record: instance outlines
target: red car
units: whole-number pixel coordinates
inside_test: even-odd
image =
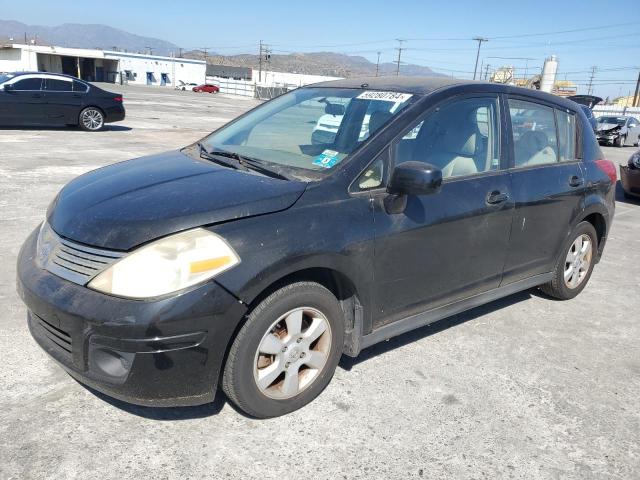
[[[208,85],[204,84],[195,87],[194,86],[192,90],[195,92],[218,93],[219,91],[219,87],[215,85]]]

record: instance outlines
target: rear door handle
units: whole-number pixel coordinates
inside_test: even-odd
[[[578,176],[574,175],[575,176],[571,176],[569,180],[569,185],[572,187],[577,187],[581,186],[584,182],[584,179]]]
[[[508,200],[508,194],[498,191],[493,191],[488,194],[486,199],[486,203],[491,205],[498,204],[502,203]]]

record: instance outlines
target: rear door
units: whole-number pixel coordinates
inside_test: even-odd
[[[374,215],[376,235],[375,245],[374,328],[421,312],[495,288],[499,285],[507,253],[512,214],[510,177],[503,162],[504,147],[501,143],[502,125],[498,95],[482,94],[459,97],[443,102],[413,124],[392,144],[391,153],[395,164],[407,161],[421,161],[435,165],[442,170],[444,179],[441,191],[423,196],[407,196],[405,209],[400,212],[389,211],[385,205],[388,195],[383,189],[373,194]],[[378,175],[365,173],[361,183],[366,186]]]
[[[47,122],[44,110],[45,102],[45,97],[42,87],[42,77],[29,76],[25,78],[20,77],[12,83],[12,90],[3,92],[2,101],[2,122],[8,125],[25,125],[43,123]]]
[[[73,79],[46,77],[44,82],[46,97],[46,112],[49,123],[64,124],[76,123],[82,102],[82,93],[73,91]]]
[[[514,218],[510,238],[509,252],[505,267],[503,285],[532,276],[552,271],[560,248],[570,232],[574,219],[582,209],[585,189],[584,175],[581,164],[581,150],[577,148],[577,118],[573,112],[540,103],[527,98],[508,97],[507,104],[510,119],[527,117],[529,122],[509,122],[513,156],[510,170],[515,204]]]

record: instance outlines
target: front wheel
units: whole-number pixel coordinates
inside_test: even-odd
[[[267,418],[279,416],[297,410],[315,399],[329,383],[335,371],[342,352],[344,331],[343,314],[338,301],[332,293],[321,285],[311,282],[297,282],[281,288],[270,295],[255,307],[238,333],[230,349],[224,370],[222,386],[229,399],[244,412],[256,418]]]
[[[88,131],[97,131],[103,128],[104,124],[104,116],[102,112],[98,109],[94,107],[87,107],[80,112],[79,119],[79,125],[83,130]]]
[[[622,136],[618,136],[614,141],[614,146],[619,147],[623,147],[626,139]]]
[[[588,222],[580,222],[572,232],[569,242],[565,246],[555,267],[553,280],[539,287],[543,292],[552,297],[563,300],[574,298],[586,287],[593,270],[595,257],[597,253],[597,234],[592,224]]]

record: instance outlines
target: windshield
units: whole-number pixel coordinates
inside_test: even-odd
[[[261,162],[291,169],[294,176],[297,170],[319,172],[328,172],[339,164],[377,130],[381,128],[408,105],[415,101],[414,95],[404,93],[369,91],[358,89],[314,88],[300,88],[264,104],[238,120],[205,138],[201,143],[208,152],[227,152],[250,158]]]
[[[13,78],[14,75],[8,74],[0,73],[0,84],[1,84],[12,78]]]
[[[609,124],[611,124],[624,125],[626,121],[626,117],[613,117],[610,116],[606,117],[599,117],[598,119],[598,123]]]

